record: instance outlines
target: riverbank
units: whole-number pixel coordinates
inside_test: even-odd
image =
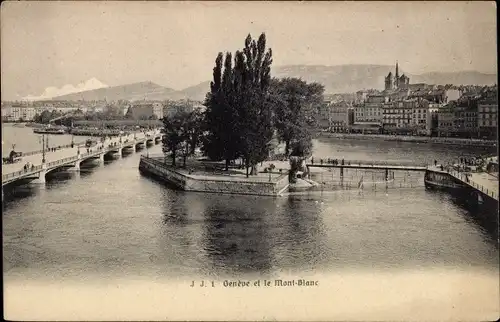
[[[474,146],[493,147],[497,146],[497,141],[492,140],[472,139],[455,138],[445,137],[426,137],[410,136],[388,135],[380,135],[376,134],[374,135],[354,134],[340,133],[318,132],[316,137],[322,138],[320,137],[343,139],[363,140],[370,141],[370,140],[377,141],[407,142],[418,143],[441,144],[446,145],[469,146]]]

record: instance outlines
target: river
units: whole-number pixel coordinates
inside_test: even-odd
[[[16,188],[7,195],[3,208],[4,277],[6,294],[11,296],[12,311],[25,318],[34,317],[14,307],[29,299],[47,320],[55,318],[36,295],[38,291],[75,299],[79,291],[62,293],[58,287],[78,284],[80,291],[91,285],[102,289],[88,294],[88,304],[81,309],[91,315],[81,315],[80,319],[133,318],[137,311],[130,311],[126,304],[106,302],[109,295],[126,296],[112,285],[132,285],[134,280],[142,282],[134,289],[145,297],[154,292],[172,301],[165,303],[155,298],[142,304],[154,312],[169,308],[169,318],[187,318],[183,310],[191,305],[172,298],[161,283],[175,284],[176,294],[188,294],[192,300],[207,303],[198,307],[207,319],[211,317],[208,305],[221,306],[200,293],[189,293],[190,280],[236,278],[275,278],[279,276],[298,276],[318,279],[323,286],[322,292],[350,310],[330,312],[326,317],[344,319],[364,317],[357,301],[364,301],[366,310],[379,310],[375,317],[398,319],[415,311],[403,309],[407,300],[416,305],[415,310],[432,317],[457,313],[450,306],[463,305],[466,313],[483,312],[498,313],[498,249],[494,238],[475,216],[446,194],[427,191],[422,187],[391,189],[384,191],[335,191],[292,194],[279,198],[176,192],[138,173],[139,157],[142,151],[77,172],[60,172],[49,177],[45,185],[33,184]],[[459,157],[495,152],[478,148],[470,149],[411,143],[338,140],[325,138],[314,141],[314,157],[365,160],[410,160],[428,163],[454,161]],[[3,125],[2,137],[6,144],[15,143],[20,151],[39,150],[38,137],[26,129]],[[268,316],[279,318],[287,307],[284,300],[271,307],[256,299]],[[119,307],[123,315],[92,315],[104,302]],[[71,141],[71,135],[51,136],[51,142],[66,144]],[[307,300],[295,290],[289,292],[290,299],[315,302],[309,296]],[[231,296],[229,312],[243,305]],[[247,294],[235,291],[234,296],[263,296],[256,291]],[[219,286],[213,296],[229,296]],[[297,309],[289,309],[300,319],[305,313]],[[161,153],[161,147],[156,144],[149,153]],[[443,312],[432,301],[448,305]],[[330,294],[325,285],[333,285],[336,295]],[[252,310],[248,316],[255,319],[263,318]],[[382,315],[384,310],[402,315]],[[321,296],[316,302],[326,304],[327,300]],[[59,312],[75,313],[69,309],[61,308]],[[74,315],[62,315],[63,319],[73,319]],[[448,301],[449,294],[460,296]],[[365,304],[381,302],[378,307]],[[126,292],[130,301],[133,293]]]

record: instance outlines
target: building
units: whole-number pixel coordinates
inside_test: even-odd
[[[438,136],[449,136],[454,132],[453,128],[454,118],[454,114],[453,110],[454,108],[454,104],[447,104],[447,105],[440,107],[437,112],[438,118]]]
[[[473,137],[477,137],[479,134],[477,105],[472,102],[472,104],[464,104],[463,102],[459,103],[453,101],[438,109],[438,136],[447,136],[468,138]]]
[[[478,101],[478,111],[477,116],[479,137],[486,138],[494,139],[497,137],[498,123],[498,100],[494,98],[486,98]]]
[[[181,100],[179,101],[166,101],[163,105],[163,113],[164,117],[168,117],[176,114],[179,113],[185,112],[186,113],[190,113],[196,110],[203,110],[206,108],[203,106],[198,102],[187,100]],[[322,111],[322,109],[320,109],[320,114]]]
[[[478,132],[478,127],[477,106],[459,106],[454,109],[454,135],[461,137],[477,137],[479,133]]]
[[[336,133],[342,133],[347,132],[349,123],[349,110],[351,107],[351,105],[344,101],[330,105],[329,113],[330,111],[329,120],[329,130]]]
[[[385,133],[394,134],[408,134],[414,132],[414,129],[411,122],[413,114],[413,103],[402,101],[392,101],[384,104],[383,109],[383,114],[382,123],[383,129]]]
[[[439,124],[438,119],[438,113],[439,109],[445,106],[445,104],[431,103],[429,103],[427,111],[427,115],[426,128],[427,135],[433,136],[437,135],[438,128]]]
[[[381,124],[377,122],[357,122],[349,126],[349,132],[353,133],[368,134],[380,134],[382,129]]]
[[[389,72],[385,79],[385,90],[388,91],[402,89],[408,89],[409,85],[409,78],[405,75],[404,74],[400,76],[399,73],[399,69],[398,62],[396,62],[395,76],[391,73],[393,72]]]
[[[10,119],[12,112],[12,107],[9,105],[2,105],[1,110],[1,117],[2,121],[10,121]]]
[[[369,91],[357,91],[356,94],[355,99],[355,103],[358,104],[363,103],[366,99],[369,93],[367,92]]]
[[[129,108],[132,118],[141,120],[152,119],[154,118],[159,119],[163,119],[164,113],[163,104],[160,102],[134,102]]]
[[[411,127],[413,130],[413,134],[420,135],[430,135],[427,123],[429,119],[429,102],[426,100],[412,100],[410,101],[404,102],[411,107],[413,112],[411,120]]]
[[[388,101],[387,97],[383,95],[372,95],[368,96],[364,104],[357,107],[357,118],[354,120],[357,122],[373,122],[382,124],[383,118],[383,108],[384,104]]]
[[[2,109],[2,120],[13,122],[24,121],[32,121],[36,115],[36,111],[34,107],[21,104],[15,103],[9,106],[4,106]]]
[[[317,124],[320,129],[326,130],[330,128],[331,121],[330,118],[331,118],[330,111],[332,107],[333,103],[327,102],[322,102],[324,103],[320,105],[318,109],[318,124]]]

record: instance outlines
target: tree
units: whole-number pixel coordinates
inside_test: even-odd
[[[271,140],[273,135],[271,101],[269,93],[270,81],[270,69],[272,62],[272,53],[271,49],[266,50],[266,35],[262,33],[257,41],[253,40],[250,34],[246,37],[244,48],[234,54],[234,67],[232,63],[232,55],[227,53],[224,60],[224,53],[219,53],[216,59],[211,86],[211,91],[207,93],[205,104],[207,108],[205,116],[205,127],[207,135],[204,145],[204,151],[206,155],[215,160],[226,160],[226,170],[230,161],[240,157],[244,159],[248,176],[248,171],[251,167],[251,174],[256,174],[256,165],[267,158]]]
[[[186,141],[189,147],[189,154],[194,155],[196,151],[196,147],[201,143],[203,134],[203,115],[199,110],[195,110],[189,114],[189,120],[188,125],[189,125],[186,129],[186,134],[187,136]]]
[[[256,43],[249,34],[245,41],[245,46],[242,52],[236,52],[235,75],[236,91],[239,101],[236,105],[238,110],[240,131],[242,138],[241,153],[244,157],[248,177],[248,168],[251,167],[251,175],[256,174],[256,164],[268,158],[270,143],[273,135],[271,101],[269,95],[269,89],[271,80],[270,71],[272,60],[272,49],[266,50],[266,35],[262,33]]]
[[[296,78],[285,78],[283,79],[273,79],[271,87],[271,98],[273,106],[274,123],[278,134],[279,140],[285,143],[285,153],[288,157],[292,151],[292,155],[299,156],[304,156],[310,153],[312,146],[311,142],[312,138],[311,129],[317,125],[318,108],[322,105],[324,88],[321,84],[313,83],[308,84],[303,80]]]
[[[205,154],[212,160],[226,160],[226,169],[227,171],[230,161],[238,157],[239,141],[236,110],[234,104],[232,54],[227,53],[224,60],[224,53],[219,53],[216,59],[213,74],[213,80],[211,83],[211,92],[208,93],[205,102],[206,109],[204,121],[207,134],[203,148]]]
[[[174,115],[163,118],[164,132],[165,134],[162,140],[162,150],[165,155],[166,156],[170,151],[172,159],[172,166],[176,167],[177,152],[183,147],[183,143],[185,143],[187,137],[186,130],[189,126],[188,124],[190,116],[189,113],[182,112]],[[184,160],[185,163],[185,157]]]
[[[190,112],[184,112],[178,116],[183,118],[181,133],[182,132],[183,141],[180,146],[180,153],[183,158],[183,166],[186,167],[186,163],[187,157],[195,154],[196,146],[198,145],[201,133],[201,114],[197,111]]]
[[[120,110],[117,106],[109,105],[107,105],[103,113],[103,119],[106,120],[118,120],[123,119],[123,116]]]

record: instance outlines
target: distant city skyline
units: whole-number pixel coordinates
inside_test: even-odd
[[[93,78],[110,86],[145,81],[150,81],[178,90],[210,80],[216,54],[221,51],[234,51],[240,49],[248,32],[256,37],[262,32],[266,33],[268,44],[273,50],[274,66],[295,65],[323,65],[328,66],[361,64],[394,65],[397,60],[401,69],[412,74],[439,72],[475,71],[493,74],[497,73],[496,32],[496,10],[494,2],[402,2],[395,3],[327,2],[262,3],[197,2],[7,2],[1,6],[1,46],[2,99],[19,99],[30,95],[39,96],[49,87],[75,86]]]

